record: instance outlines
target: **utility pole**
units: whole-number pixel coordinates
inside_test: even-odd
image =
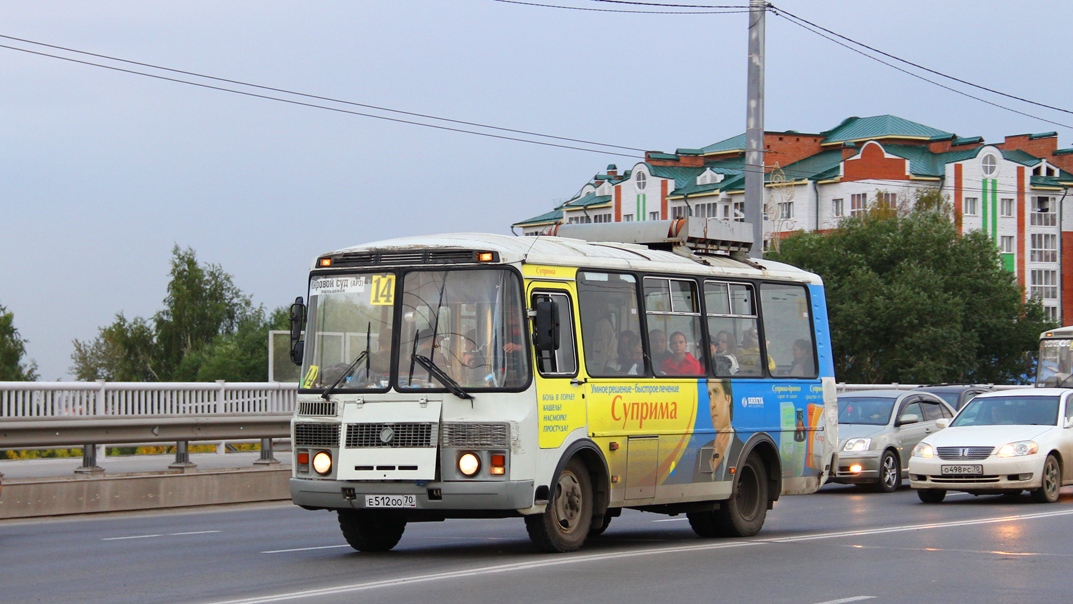
[[[749,22],[748,63],[746,150],[745,159],[745,221],[753,225],[753,244],[749,255],[753,258],[761,258],[763,254],[764,155],[764,47],[766,2],[762,0],[750,0]]]

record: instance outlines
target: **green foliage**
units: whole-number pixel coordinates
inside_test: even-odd
[[[918,196],[913,210],[906,214],[884,208],[842,221],[840,228],[825,234],[799,232],[782,242],[781,250],[770,258],[818,273],[825,281],[837,377],[840,381],[868,383],[931,383],[946,382],[1015,383],[1032,370],[1039,332],[1051,327],[1038,301],[1023,301],[1023,292],[1012,273],[1002,269],[995,245],[983,232],[972,232],[960,237],[948,216],[948,205],[940,195]]]
[[[26,353],[25,345],[28,341],[22,338],[14,324],[14,315],[0,304],[0,381],[34,381],[38,380],[37,367],[35,362],[24,363],[23,358]]]
[[[268,328],[285,329],[288,315],[286,306],[276,309],[268,319],[263,306],[253,307],[251,300],[234,285],[232,277],[219,266],[198,264],[195,251],[174,246],[165,306],[150,321],[140,318],[127,320],[121,312],[110,326],[102,327],[94,341],[74,341],[72,372],[81,380],[138,381],[266,381]]]
[[[100,328],[96,339],[85,342],[74,340],[73,364],[72,371],[80,381],[104,380],[133,382],[156,381],[160,379],[152,326],[141,317],[129,321],[120,312],[111,325]]]

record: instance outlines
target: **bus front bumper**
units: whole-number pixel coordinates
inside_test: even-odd
[[[446,515],[479,515],[480,511],[499,512],[531,508],[534,503],[534,481],[440,482],[415,483],[399,482],[364,482],[291,478],[289,482],[291,496],[295,505],[315,509],[368,509],[369,497],[382,496],[413,496],[413,506],[399,508],[403,511],[429,511],[442,512]]]

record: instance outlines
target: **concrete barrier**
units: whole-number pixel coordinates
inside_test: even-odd
[[[121,474],[82,477],[74,476],[39,478],[5,478],[0,496],[0,519],[26,518],[123,511],[148,510],[226,504],[290,500],[288,481],[292,470],[288,467],[266,466],[250,468],[185,472],[179,470],[166,472]]]

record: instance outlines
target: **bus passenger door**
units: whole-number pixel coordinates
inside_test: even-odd
[[[536,285],[529,288],[530,308],[534,311],[533,322],[536,363],[535,381],[537,390],[539,443],[540,448],[547,449],[560,447],[572,431],[587,426],[587,416],[581,383],[578,379],[578,360],[575,316],[572,293],[567,287]]]

